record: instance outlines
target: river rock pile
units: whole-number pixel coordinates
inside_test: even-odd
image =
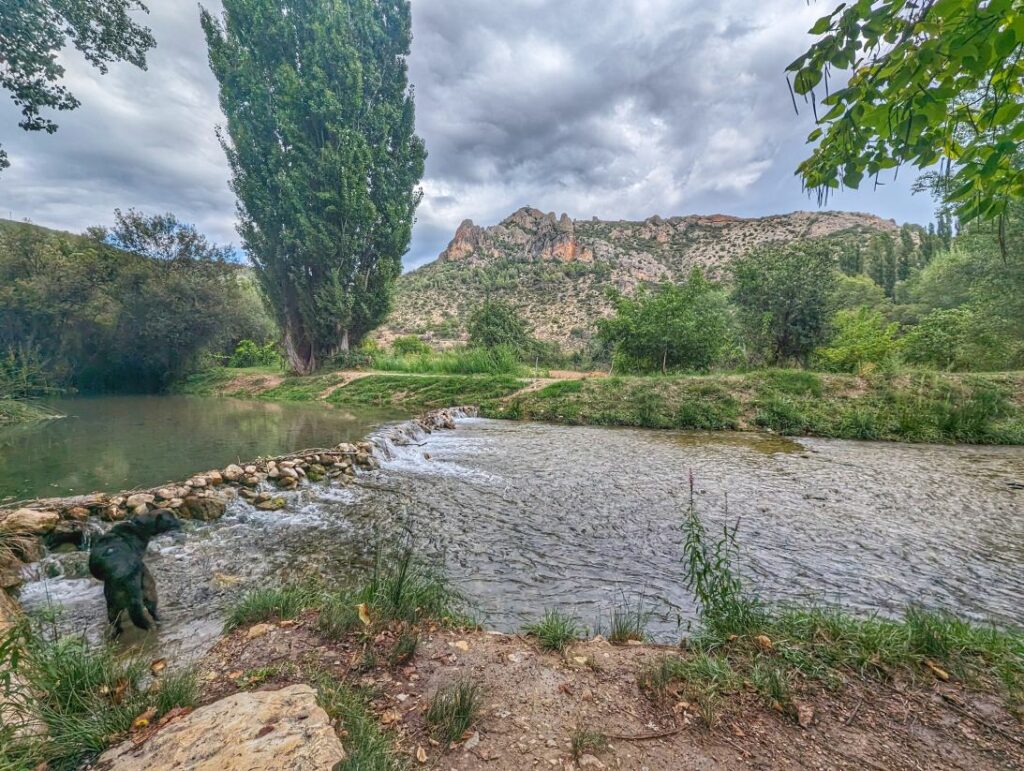
[[[264,511],[284,508],[284,500],[265,490],[270,486],[283,491],[294,490],[307,481],[318,482],[327,479],[349,484],[359,469],[369,470],[380,467],[369,442],[356,444],[343,443],[331,450],[258,460],[244,466],[235,465],[195,475],[183,483],[113,495],[95,494],[70,498],[41,500],[25,507],[0,512],[0,588],[11,589],[20,585],[22,565],[42,559],[45,546],[55,548],[64,544],[81,545],[92,527],[89,520],[95,518],[108,522],[115,522],[158,509],[172,509],[180,518],[208,522],[223,516],[230,501],[240,495]]]

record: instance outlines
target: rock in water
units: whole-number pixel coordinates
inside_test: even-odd
[[[0,532],[9,533],[43,534],[53,530],[60,518],[58,513],[54,511],[40,511],[29,509],[18,509],[12,512],[4,513],[0,512]]]
[[[193,771],[303,771],[328,770],[345,758],[345,753],[326,713],[317,705],[315,691],[307,685],[296,685],[278,691],[236,694],[201,708],[168,724],[138,748],[129,740],[103,754],[97,766],[112,771],[166,771],[186,769]]]
[[[209,497],[190,496],[185,498],[180,508],[179,513],[183,518],[202,521],[213,521],[223,516],[226,510],[226,503],[219,498]]]

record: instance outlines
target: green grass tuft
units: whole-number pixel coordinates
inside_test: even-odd
[[[613,608],[610,615],[608,639],[611,643],[621,645],[633,641],[643,641],[647,638],[646,627],[651,617],[652,613],[644,608],[644,599],[642,595],[634,606],[624,602]]]
[[[322,592],[306,585],[286,585],[247,592],[228,610],[225,626],[226,632],[239,627],[267,621],[293,619],[303,611],[320,607],[323,602]]]
[[[436,740],[450,744],[459,741],[474,722],[482,707],[483,694],[479,685],[469,680],[460,680],[438,690],[432,698],[426,713],[426,719]]]
[[[540,620],[523,627],[524,632],[536,638],[542,650],[563,652],[571,642],[581,638],[584,633],[583,627],[575,617],[552,610],[548,610]]]
[[[395,751],[392,737],[380,725],[369,705],[370,697],[361,690],[324,672],[314,674],[312,681],[318,692],[318,702],[333,722],[344,730],[343,744],[347,757],[336,767],[336,771],[402,771],[410,766],[405,759]]]
[[[0,637],[0,671],[12,676],[1,678],[5,705],[4,723],[0,726],[0,768],[23,769],[43,765],[52,771],[76,769],[125,736],[135,718],[150,708],[155,708],[157,718],[174,708],[193,706],[198,701],[198,684],[194,671],[172,672],[154,680],[148,688],[141,687],[147,676],[147,663],[133,655],[123,655],[110,646],[91,646],[81,637],[48,638],[26,620]],[[20,727],[38,722],[45,726],[45,732],[19,732]]]
[[[578,761],[583,755],[599,753],[607,748],[608,743],[607,739],[602,733],[585,728],[578,724],[574,729],[570,738],[571,756],[574,761]]]

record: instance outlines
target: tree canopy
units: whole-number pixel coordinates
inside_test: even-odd
[[[629,371],[643,372],[708,369],[717,361],[728,339],[729,318],[726,298],[717,285],[707,280],[699,268],[695,268],[684,284],[663,284],[652,291],[640,291],[634,299],[620,295],[615,298],[615,316],[599,321],[598,334],[614,351],[615,364]]]
[[[812,102],[818,125],[807,139],[819,144],[797,170],[807,186],[826,198],[829,190],[841,187],[858,188],[866,177],[878,182],[882,173],[908,163],[922,169],[944,161],[944,197],[961,220],[1002,217],[1011,202],[1024,200],[1024,169],[1019,147],[1024,138],[1024,4],[1021,0],[883,0],[860,0],[842,4],[810,29],[821,38],[789,66],[793,90]],[[845,85],[832,82],[840,71],[850,73]]]
[[[529,352],[534,344],[530,328],[516,309],[504,302],[488,299],[473,311],[468,321],[468,327],[470,346],[488,348],[508,347],[521,356]]]
[[[813,349],[821,343],[826,333],[831,299],[836,279],[836,259],[826,244],[811,242],[796,242],[789,244],[771,244],[756,248],[735,262],[733,268],[733,300],[737,307],[739,319],[755,349],[764,352],[769,362],[776,364],[795,359],[805,363]]]
[[[86,2],[71,0],[10,0],[0,4],[0,87],[10,92],[12,100],[21,109],[22,119],[19,124],[24,130],[54,133],[58,128],[56,123],[42,114],[44,108],[62,111],[76,109],[81,103],[62,82],[65,71],[58,60],[58,54],[70,43],[99,71],[105,73],[111,62],[126,61],[142,69],[146,69],[146,53],[156,44],[150,30],[132,20],[131,13],[149,11],[140,0],[93,0]],[[0,147],[0,170],[10,165],[6,153]]]
[[[115,223],[111,228],[101,227],[90,228],[88,234],[98,240],[104,241],[118,248],[155,259],[229,262],[235,254],[232,246],[222,246],[211,242],[193,225],[179,221],[173,213],[147,215],[134,209],[124,212],[120,209],[114,209]]]
[[[333,354],[348,349],[379,324],[389,309],[390,292],[409,242],[425,159],[424,143],[414,134],[414,101],[408,84],[406,59],[412,38],[408,0],[226,0],[221,21],[204,9],[201,20],[208,41],[211,67],[220,84],[220,101],[227,119],[227,137],[222,137],[239,203],[240,234],[284,333],[285,349],[292,368],[308,373]]]
[[[213,260],[160,260],[116,248],[92,238],[54,232],[26,224],[0,223],[0,357],[10,363],[9,370],[44,372],[46,381],[61,387],[89,391],[157,391],[196,369],[207,352],[228,354],[244,338],[264,339],[274,332],[242,267]]]

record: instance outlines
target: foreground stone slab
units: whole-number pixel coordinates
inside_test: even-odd
[[[170,723],[139,747],[130,740],[104,753],[96,766],[105,771],[238,771],[299,771],[329,771],[346,756],[325,712],[316,704],[315,691],[307,685],[296,685],[277,691],[236,694],[206,706]]]

